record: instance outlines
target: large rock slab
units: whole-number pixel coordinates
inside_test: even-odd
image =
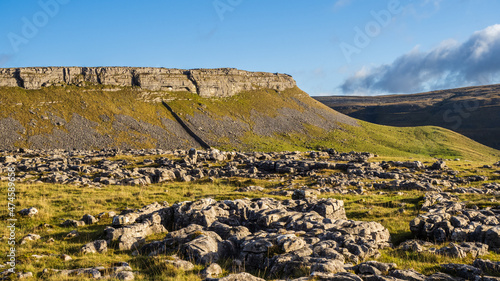
[[[427,213],[421,214],[410,222],[410,229],[417,237],[441,243],[447,241],[463,242],[465,241],[478,242],[487,244],[491,250],[500,249],[500,208],[487,208],[480,210],[465,208],[465,204],[459,201],[457,197],[448,193],[429,193],[425,195],[425,201],[421,209]]]

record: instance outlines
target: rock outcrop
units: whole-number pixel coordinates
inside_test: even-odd
[[[161,208],[156,202],[137,211],[124,213],[114,217],[114,222],[125,216],[129,216],[128,225],[120,225],[114,224],[105,230],[105,236],[111,244],[118,245],[121,250],[137,250],[136,253],[151,256],[173,252],[177,253],[186,260],[213,267],[213,263],[225,259],[230,259],[239,264],[244,264],[247,269],[269,270],[268,275],[289,277],[297,267],[306,267],[315,272],[333,273],[344,272],[344,262],[357,262],[380,256],[379,249],[389,247],[390,234],[380,223],[372,222],[347,220],[343,203],[341,200],[305,198],[301,200],[287,200],[281,201],[269,198],[225,200],[219,201],[209,198],[205,198],[197,201],[185,201]],[[145,235],[164,232],[166,228],[170,231],[163,240],[155,241],[145,244]],[[101,242],[95,241],[84,246],[85,249]],[[152,231],[155,216],[158,227]],[[221,272],[216,270],[205,270],[216,272]]]
[[[207,69],[196,69],[188,70],[146,67],[30,67],[26,68],[12,68],[0,69],[0,87],[21,87],[27,89],[36,89],[56,85],[70,85],[83,86],[89,84],[120,86],[134,86],[153,91],[186,91],[198,94],[203,97],[225,97],[234,95],[242,91],[255,89],[261,87],[281,91],[295,86],[295,82],[291,76],[285,74],[258,72],[251,72],[229,68]]]
[[[429,193],[425,195],[425,201],[421,210],[428,213],[421,214],[410,222],[410,230],[417,236],[421,238],[442,242],[448,241],[461,242],[467,241],[484,243],[492,250],[497,252],[500,248],[500,211],[498,207],[492,208],[478,209],[466,208],[464,202],[459,202],[458,197],[447,193]],[[453,252],[453,249],[448,250]]]

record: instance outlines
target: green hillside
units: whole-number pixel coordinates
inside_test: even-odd
[[[367,151],[384,156],[458,158],[462,159],[492,161],[500,157],[500,152],[482,145],[452,131],[436,127],[413,127],[403,128],[378,125],[357,120],[337,112],[315,100],[298,88],[289,89],[281,92],[265,89],[244,92],[228,98],[204,98],[188,92],[157,92],[128,87],[83,86],[45,87],[39,90],[27,90],[20,88],[0,88],[0,138],[4,140],[3,149],[10,149],[14,147],[82,149],[121,148],[155,148],[170,149],[196,147],[198,143],[187,134],[161,102],[165,101],[196,134],[211,146],[227,150],[259,151],[310,150],[333,148],[339,151]]]
[[[252,117],[251,111],[257,111],[262,115],[276,118],[278,108],[292,108],[303,113],[307,110],[311,110],[325,114],[324,119],[315,124],[308,123],[296,124],[296,132],[290,133],[279,132],[279,126],[271,123],[266,125],[277,131],[270,135],[262,135],[248,130],[239,141],[238,149],[263,151],[290,150],[302,150],[332,148],[342,152],[355,151],[367,151],[385,156],[457,158],[485,160],[493,160],[500,156],[499,151],[480,144],[453,131],[434,126],[414,127],[395,127],[379,125],[353,119],[332,110],[311,98],[305,93],[296,87],[279,94],[265,90],[244,93],[227,99],[203,99],[193,95],[187,100],[178,100],[171,103],[178,111],[188,115],[205,114],[211,117],[215,115],[217,119],[221,119],[225,116],[229,116],[235,120],[245,120],[251,127],[256,125]],[[330,130],[321,127],[322,121],[327,121],[338,126]],[[230,149],[235,148],[230,144],[220,144],[223,148]]]
[[[429,125],[442,127],[450,129],[488,146],[500,149],[500,128],[497,124],[500,120],[500,85],[484,85],[470,87],[442,90],[424,93],[374,96],[323,96],[314,98],[335,110],[354,118],[377,124],[402,127],[413,126],[425,126]]]

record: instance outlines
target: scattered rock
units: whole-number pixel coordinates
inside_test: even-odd
[[[419,240],[407,240],[399,245],[399,248],[405,251],[421,252],[425,250],[428,247],[430,247],[434,244],[425,241]]]
[[[374,261],[368,261],[357,265],[353,267],[354,271],[359,274],[370,275],[387,275],[391,269],[392,270],[397,269],[397,265],[394,263],[385,263]]]
[[[500,274],[500,262],[493,262],[489,260],[477,259],[476,259],[473,264],[473,266],[480,269],[485,272],[492,274]]]
[[[23,217],[24,216],[32,217],[38,214],[38,210],[36,208],[32,207],[28,208],[26,208],[19,211],[19,215],[20,213]]]
[[[446,166],[446,162],[442,161],[435,161],[437,162],[433,163],[431,167],[430,168],[430,169],[435,170],[443,170],[449,168]]]
[[[222,268],[216,263],[213,263],[207,267],[200,272],[201,276],[204,278],[215,278],[222,274],[223,272]]]
[[[26,278],[30,278],[33,277],[33,273],[31,272],[19,272],[15,275],[17,275],[17,278],[22,279]]]
[[[69,219],[60,224],[62,225],[60,226],[67,227],[77,227],[84,226],[85,224],[85,222],[80,220],[80,221]]]
[[[109,227],[105,229],[106,240],[117,241],[119,250],[125,250],[138,249],[144,244],[146,236],[153,234],[167,232],[166,227],[168,223],[166,219],[171,213],[167,203],[162,204],[154,203],[146,206],[141,209],[134,212],[127,211],[113,218],[113,227]]]
[[[259,192],[264,190],[264,188],[260,186],[246,186],[248,187],[243,187],[238,189],[239,192]]]
[[[70,231],[65,237],[67,238],[71,238],[76,237],[80,234],[75,230]]]
[[[85,268],[81,268],[69,270],[65,270],[53,269],[47,268],[43,270],[43,276],[50,276],[54,275],[58,276],[61,280],[65,277],[74,277],[100,279],[115,278],[119,280],[134,280],[134,276],[132,268],[126,262],[121,262],[112,267],[108,268],[103,267]]]
[[[312,189],[298,189],[293,192],[292,197],[293,200],[299,200],[312,199],[316,199],[317,197],[320,193],[319,191]]]
[[[245,272],[240,272],[242,273],[232,274],[231,274],[225,277],[216,279],[208,278],[205,280],[210,281],[265,281],[265,279],[259,278],[254,276],[250,274]]]
[[[105,240],[97,240],[92,242],[91,242],[84,245],[80,250],[80,252],[84,254],[97,253],[102,253],[107,252],[107,241]]]
[[[215,238],[211,236],[206,236],[202,234],[202,235],[187,243],[183,246],[186,257],[194,260],[198,263],[203,264],[209,264],[218,260],[222,256],[219,253],[219,243],[223,241],[220,237]]]
[[[28,234],[28,235],[22,238],[20,242],[21,245],[26,243],[30,241],[35,241],[40,239],[41,237],[40,235],[36,234]]]
[[[311,276],[313,278],[321,280],[336,281],[362,281],[364,280],[360,277],[352,273],[348,272],[342,272],[334,274],[327,274],[318,272],[314,272]]]
[[[500,209],[493,209],[489,208],[481,210],[471,209],[466,209],[464,204],[458,201],[458,198],[447,193],[429,193],[425,195],[425,201],[422,207],[422,211],[427,211],[427,213],[421,214],[410,222],[410,230],[418,237],[440,243],[446,241],[464,242],[465,241],[477,242],[486,244],[493,250],[500,248]]]
[[[110,275],[110,278],[115,278],[119,280],[130,281],[135,279],[133,272],[129,271],[119,271],[121,272],[117,272]]]
[[[416,270],[409,269],[411,270],[394,270],[389,273],[390,276],[400,279],[404,280],[417,281],[424,281],[426,278],[426,276],[422,274],[415,271]]]
[[[83,216],[81,220],[82,221],[86,224],[88,225],[97,223],[98,221],[98,219],[93,216],[89,214],[87,214]]]
[[[321,263],[316,263],[311,266],[311,271],[312,273],[316,272],[327,273],[334,273],[345,272],[344,265],[344,263],[338,260],[332,260]]]
[[[426,281],[457,281],[457,278],[451,276],[447,274],[440,272],[438,272],[431,275],[426,278]]]
[[[488,254],[488,245],[482,243],[476,242],[464,242],[460,244],[451,243],[446,247],[437,250],[436,253],[443,255],[445,255],[456,258],[464,258],[468,255],[470,255],[474,258],[480,256]]]
[[[4,156],[0,157],[0,163],[4,163],[6,164],[16,162],[16,158],[13,156],[12,156],[6,155],[8,156]]]
[[[184,260],[180,259],[176,256],[172,256],[171,259],[169,259],[165,260],[165,263],[168,264],[172,265],[175,267],[185,271],[190,271],[194,269],[194,264],[191,262]]]
[[[479,269],[475,267],[469,265],[461,264],[455,264],[452,263],[448,264],[442,264],[441,267],[444,271],[458,277],[464,278],[468,280],[475,280],[475,278],[481,275],[482,271]]]
[[[63,254],[60,256],[62,260],[67,261],[72,260],[71,256],[70,256],[66,254]]]

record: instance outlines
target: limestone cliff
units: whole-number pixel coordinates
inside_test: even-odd
[[[93,84],[120,86],[136,86],[148,90],[156,91],[160,90],[167,91],[187,91],[198,94],[203,97],[225,97],[234,95],[242,91],[255,89],[261,87],[281,91],[295,86],[295,82],[291,76],[285,74],[258,72],[251,72],[230,68],[208,69],[198,69],[188,70],[146,67],[29,67],[25,68],[10,68],[0,69],[0,87],[21,87],[27,89],[37,89],[54,85],[72,85],[83,86],[88,83]]]

